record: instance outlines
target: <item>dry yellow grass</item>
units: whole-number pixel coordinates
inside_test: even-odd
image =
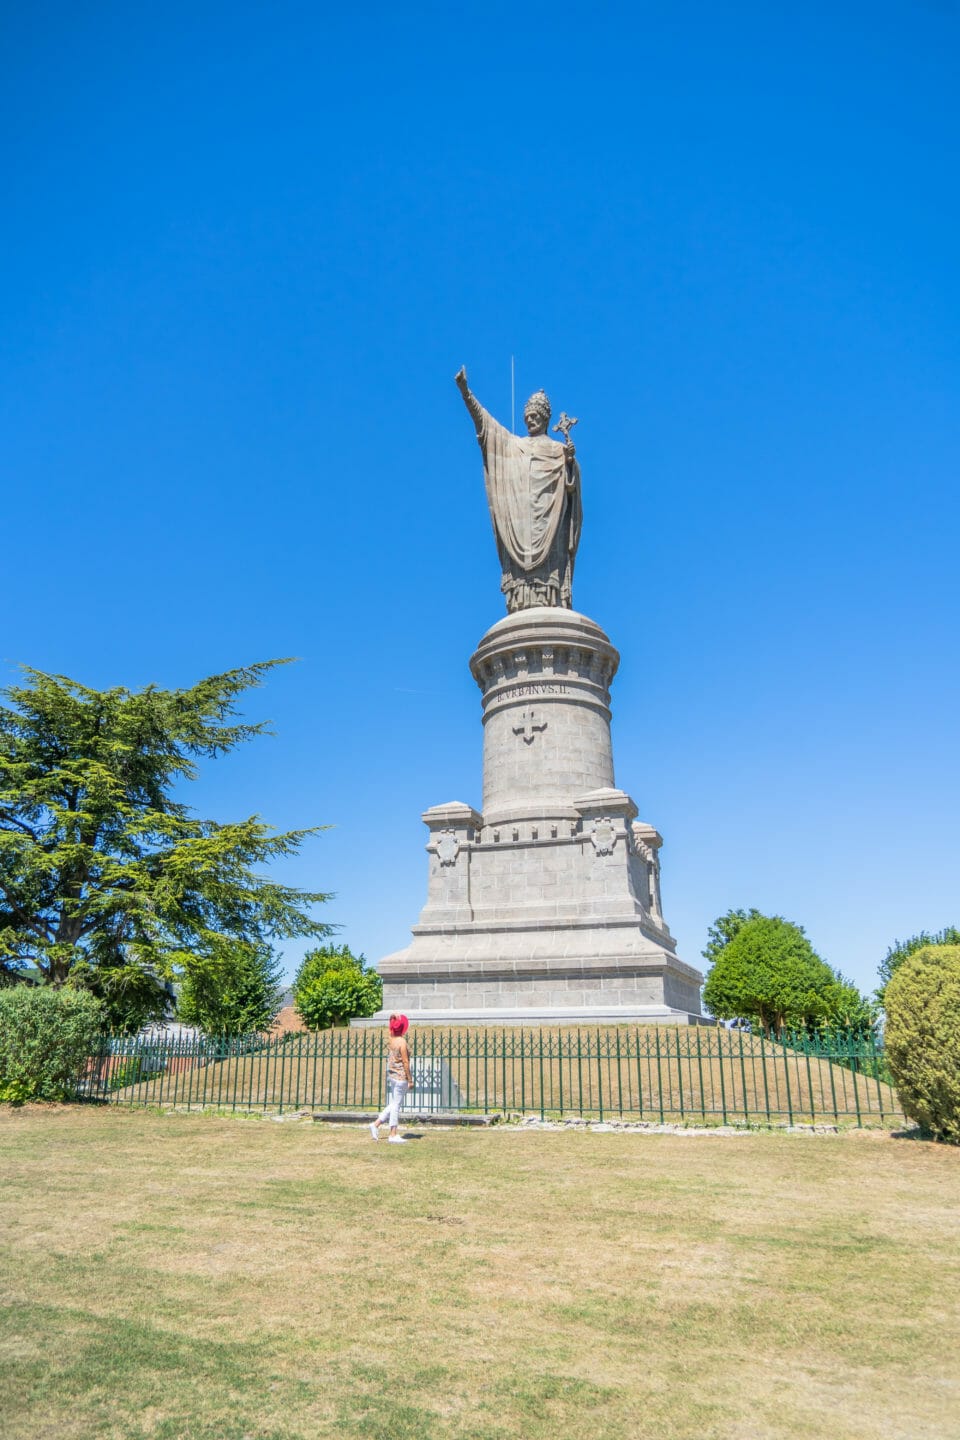
[[[127,1109],[0,1109],[0,1432],[6,1440],[243,1440],[309,1440],[326,1436],[612,1440],[779,1440],[783,1437],[914,1440],[960,1434],[960,1152],[883,1134],[691,1136],[554,1131],[431,1132],[404,1147],[374,1145],[364,1130]]]
[[[757,1037],[713,1029],[595,1027],[581,1032],[534,1031],[418,1030],[412,1038],[415,1052],[444,1057],[469,1109],[552,1114],[577,1108],[582,1095],[585,1113],[659,1119],[728,1117],[734,1121],[840,1119],[880,1122],[903,1121],[902,1109],[891,1087],[841,1065],[765,1044]],[[383,1080],[382,1035],[378,1032],[339,1031],[319,1036],[295,1035],[252,1056],[216,1062],[163,1075],[118,1092],[118,1100],[200,1106],[319,1108],[344,1104],[380,1108]]]

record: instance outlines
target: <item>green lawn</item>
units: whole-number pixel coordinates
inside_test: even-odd
[[[316,1437],[531,1437],[763,1440],[783,1436],[917,1440],[960,1435],[960,1151],[880,1134],[695,1136],[567,1131],[429,1131],[406,1147],[373,1144],[366,1131],[315,1124],[117,1109],[0,1107],[0,1434],[7,1440],[99,1436],[130,1440],[312,1440]]]

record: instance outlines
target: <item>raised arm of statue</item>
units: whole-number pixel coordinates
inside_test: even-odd
[[[482,430],[483,422],[486,413],[483,407],[470,390],[467,381],[467,374],[465,366],[461,367],[454,379],[464,400],[466,406],[474,421],[479,436]]]

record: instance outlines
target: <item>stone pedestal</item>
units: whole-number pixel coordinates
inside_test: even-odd
[[[429,832],[429,894],[409,947],[385,958],[378,967],[384,983],[384,1010],[370,1024],[397,1009],[420,1024],[541,1024],[631,1021],[687,1022],[700,1020],[700,973],[676,957],[674,940],[662,918],[659,883],[659,833],[637,819],[637,806],[615,785],[610,730],[609,688],[620,658],[601,628],[579,612],[535,607],[503,618],[484,636],[469,663],[483,696],[484,751],[482,812],[458,801],[433,807],[422,815]]]

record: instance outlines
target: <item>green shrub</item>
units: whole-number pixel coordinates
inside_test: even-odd
[[[346,1023],[352,1018],[373,1015],[382,1006],[382,983],[378,974],[367,969],[364,955],[355,957],[346,945],[337,946],[330,945],[313,950],[304,956],[294,981],[294,998],[297,1011],[307,1028],[317,1030]]]
[[[0,991],[0,1098],[18,1103],[30,1100],[65,1100],[73,1097],[87,1061],[98,1045],[103,1023],[103,1007],[95,997],[85,992],[21,986]]]
[[[917,951],[900,962],[885,989],[887,1020],[885,1035],[886,1056],[905,1114],[941,1140],[960,1144],[960,945],[936,945]]]

